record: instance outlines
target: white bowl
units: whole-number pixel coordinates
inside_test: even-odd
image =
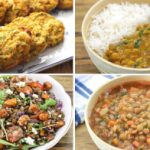
[[[65,119],[65,125],[59,129],[56,133],[55,138],[51,141],[47,143],[42,146],[37,147],[32,150],[47,150],[55,146],[60,140],[68,131],[71,125],[72,121],[72,107],[71,100],[69,96],[65,91],[62,85],[54,79],[48,75],[25,75],[34,80],[40,81],[38,82],[42,83],[46,81],[47,81],[51,82],[53,86],[51,91],[55,94],[56,98],[62,101],[63,102],[63,106],[62,111],[64,112],[65,116],[64,121]],[[25,76],[23,75],[18,75],[21,76]]]
[[[88,31],[89,25],[90,25],[92,21],[92,17],[90,16],[94,16],[101,12],[108,4],[113,3],[117,3],[126,2],[122,0],[100,0],[92,6],[90,10],[89,10],[84,18],[82,25],[82,35],[85,47],[92,61],[100,72],[109,73],[150,73],[150,68],[141,69],[131,68],[120,66],[110,62],[105,59],[99,55],[90,48],[87,40],[88,36]],[[134,3],[145,3],[150,4],[150,1],[148,0],[126,0],[127,2]]]
[[[150,82],[150,76],[148,75],[132,75],[128,76],[120,77],[116,79],[114,79],[101,86],[94,92],[93,93],[89,99],[89,100],[86,107],[85,112],[85,121],[87,129],[92,139],[97,146],[100,150],[120,150],[122,149],[113,146],[107,143],[100,138],[94,133],[89,124],[89,118],[93,109],[93,108],[95,105],[97,101],[99,95],[105,91],[116,86],[127,82],[136,81],[146,81]]]

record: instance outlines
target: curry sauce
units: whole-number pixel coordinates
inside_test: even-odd
[[[146,68],[150,67],[150,24],[146,24],[138,26],[135,33],[129,36],[123,37],[123,38],[119,43],[115,44],[110,44],[109,48],[108,49],[104,55],[104,58],[111,62],[122,66],[134,68]]]

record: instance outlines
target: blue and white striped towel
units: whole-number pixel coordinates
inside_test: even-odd
[[[77,126],[82,123],[84,122],[84,112],[85,106],[89,97],[93,92],[95,90],[101,85],[114,78],[115,77],[117,76],[115,75],[76,75],[75,82],[75,120],[76,126]]]

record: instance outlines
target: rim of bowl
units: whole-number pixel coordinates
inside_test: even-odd
[[[93,11],[93,8],[94,10],[96,6],[100,4],[104,1],[107,1],[105,0],[100,0],[93,5],[91,7],[86,14],[83,20],[81,28],[82,36],[85,46],[86,48],[87,46],[86,50],[87,52],[89,50],[92,54],[100,60],[109,65],[116,68],[117,69],[122,69],[130,71],[143,72],[141,71],[148,72],[150,71],[150,68],[138,68],[140,69],[134,68],[126,67],[119,65],[113,63],[105,59],[101,56],[100,56],[95,52],[94,51],[88,44],[87,41],[88,41],[83,31],[84,31],[84,26],[86,26],[85,21],[86,23],[86,20],[92,16],[88,15]],[[87,50],[87,47],[89,49]]]
[[[85,108],[84,115],[85,123],[89,133],[89,129],[90,131],[98,140],[103,142],[107,145],[111,146],[112,148],[116,148],[116,150],[121,150],[121,149],[110,144],[106,142],[95,134],[95,133],[92,129],[89,123],[89,118],[88,114],[89,112],[88,110],[90,106],[89,106],[92,101],[96,99],[93,99],[93,98],[97,92],[99,92],[104,86],[109,85],[110,85],[111,88],[111,83],[117,81],[121,79],[127,79],[125,78],[130,79],[132,76],[132,78],[135,77],[144,77],[142,78],[150,76],[148,75],[140,75],[135,74],[131,75],[127,75],[119,77],[112,79],[101,85],[95,90],[89,98]],[[122,83],[130,82],[132,81],[126,81],[126,80]],[[135,81],[138,81],[138,79],[135,79]],[[90,135],[91,137],[91,134]]]

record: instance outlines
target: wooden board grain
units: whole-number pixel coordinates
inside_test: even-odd
[[[86,128],[85,124],[81,125],[79,125],[76,129],[75,138],[76,136],[76,143],[75,141],[76,146],[76,150],[98,150],[98,149],[94,143],[93,142]]]
[[[51,150],[73,150],[73,123],[72,125],[68,132],[59,142],[56,146],[50,149]],[[72,100],[72,105],[73,103],[73,89],[72,91],[73,87],[73,77],[71,75],[67,75],[59,76],[61,75],[57,75],[55,76],[51,76],[56,80],[64,87],[66,92],[68,93]]]
[[[76,34],[75,32],[76,38],[76,66],[75,64],[76,68],[76,73],[97,73],[99,72],[94,65],[90,59],[85,49],[82,38],[81,31],[81,27],[83,19],[85,15],[90,8],[97,0],[76,0]]]

